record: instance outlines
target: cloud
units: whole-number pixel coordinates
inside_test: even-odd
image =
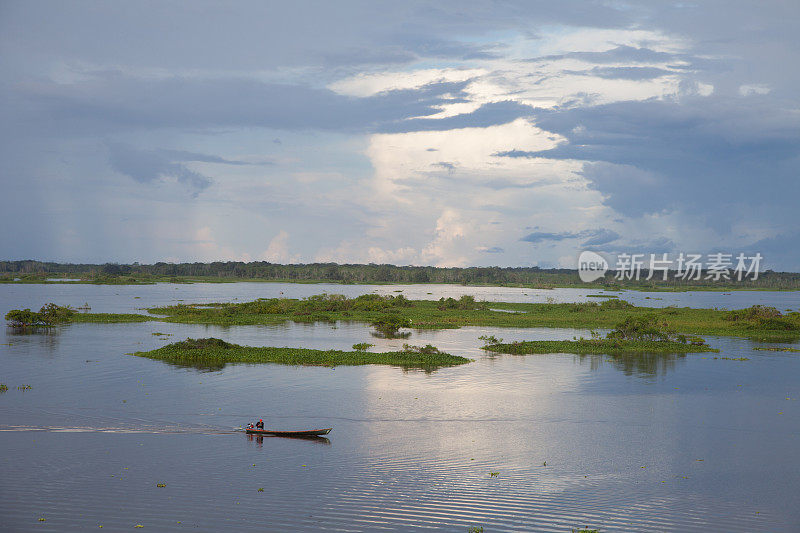
[[[739,94],[743,96],[758,95],[765,95],[770,93],[771,91],[770,87],[764,84],[744,84],[739,87]]]
[[[750,204],[788,205],[800,192],[800,182],[796,179],[800,149],[800,116],[783,108],[784,102],[742,104],[737,98],[708,99],[693,97],[685,100],[625,102],[593,107],[538,112],[534,122],[542,129],[560,134],[568,140],[548,150],[532,151],[513,149],[495,153],[500,158],[550,158],[585,162],[582,173],[596,190],[606,197],[607,204],[623,214],[634,216],[670,209],[705,213],[709,222],[720,225],[729,224],[743,213],[733,211],[731,207],[746,198]]]
[[[289,248],[289,234],[284,230],[280,230],[278,234],[271,240],[266,250],[261,254],[260,259],[274,263],[294,263],[298,262],[298,257],[290,253]]]
[[[203,190],[209,187],[213,182],[212,178],[191,170],[185,166],[182,162],[197,161],[233,164],[241,164],[240,162],[228,161],[218,157],[184,151],[170,150],[141,150],[119,144],[113,143],[108,145],[109,157],[109,162],[115,170],[141,183],[151,183],[169,178],[173,178],[185,186],[196,195]]]
[[[535,62],[574,59],[590,63],[602,64],[615,63],[637,64],[642,63],[658,63],[673,62],[684,56],[678,54],[655,50],[645,47],[639,47],[627,45],[620,45],[603,51],[577,51],[531,58],[526,61]]]
[[[481,105],[474,111],[444,118],[435,119],[429,118],[416,118],[403,121],[386,123],[378,130],[383,133],[389,133],[423,131],[441,131],[465,128],[479,128],[507,123],[533,114],[533,108],[527,105],[512,101],[501,101]]]
[[[589,70],[579,71],[565,71],[565,73],[592,76],[609,79],[647,80],[667,75],[675,75],[674,71],[653,67],[649,67],[628,66],[626,67],[595,67]]]
[[[3,251],[24,256],[131,254],[243,257],[247,255],[310,259],[328,253],[343,261],[359,259],[444,264],[480,264],[501,259],[510,265],[557,263],[580,247],[677,246],[694,248],[764,242],[795,234],[800,161],[799,70],[786,67],[799,53],[796,4],[700,3],[536,2],[472,3],[318,4],[313,15],[293,4],[247,3],[231,8],[199,0],[178,11],[171,4],[66,6],[58,2],[8,4],[0,18],[0,157],[3,161],[2,186],[13,193],[2,199]],[[206,238],[207,250],[193,240],[196,227],[213,228],[217,239]],[[155,185],[189,190],[194,195],[151,195]],[[519,241],[519,227],[550,228],[533,232],[532,242]],[[27,230],[42,236],[34,242],[17,238]],[[107,180],[109,167],[131,179]],[[775,246],[773,253],[791,261],[794,255]],[[19,220],[36,219],[34,231],[21,226]]]
[[[596,246],[617,240],[621,236],[612,230],[602,229],[592,230],[584,230],[576,232],[534,232],[524,236],[519,240],[534,244],[538,244],[546,242],[556,242],[573,239],[581,239],[585,241],[580,244],[583,246]]]
[[[506,251],[502,248],[497,246],[492,246],[494,247],[479,247],[478,250],[479,251],[483,253],[496,254],[504,253]]]

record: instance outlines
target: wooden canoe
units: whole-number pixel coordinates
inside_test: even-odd
[[[267,429],[246,428],[245,430],[247,434],[255,435],[270,436],[295,437],[313,437],[327,435],[333,428],[316,429],[312,430],[286,431]]]

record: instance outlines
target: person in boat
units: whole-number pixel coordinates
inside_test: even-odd
[[[264,424],[262,419],[260,419],[256,424],[256,428],[262,430],[264,429]]]
[[[247,428],[248,429],[252,429],[254,428],[254,424],[252,423],[248,423]]]

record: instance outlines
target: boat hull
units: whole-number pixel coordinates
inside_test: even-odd
[[[333,428],[328,428],[299,431],[285,431],[265,429],[246,428],[245,430],[247,434],[251,435],[274,436],[297,437],[311,437],[327,435]]]

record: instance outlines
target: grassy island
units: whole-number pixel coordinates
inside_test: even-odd
[[[613,356],[629,354],[683,354],[697,352],[718,352],[719,350],[707,346],[703,338],[676,333],[667,322],[662,320],[655,313],[642,316],[629,316],[603,338],[596,332],[592,332],[592,338],[588,339],[584,338],[560,341],[530,341],[502,344],[492,337],[484,338],[489,343],[484,349],[495,352],[513,354],[571,353],[578,354],[605,354]]]
[[[602,339],[580,339],[576,340],[556,341],[527,341],[514,343],[489,345],[483,349],[499,353],[520,355],[531,354],[565,353],[580,354],[601,354],[612,355],[646,353],[660,353],[677,354],[701,352],[718,352],[719,350],[710,347],[705,344],[701,345],[671,341],[645,341]]]
[[[201,369],[220,369],[228,363],[273,363],[289,365],[339,366],[378,364],[429,370],[469,363],[470,359],[441,352],[433,346],[417,347],[406,345],[403,351],[380,353],[370,353],[363,350],[352,351],[324,350],[281,347],[254,347],[235,345],[213,337],[205,339],[188,339],[167,345],[151,351],[132,353],[136,356],[159,360],[176,365],[193,367]]]
[[[612,299],[601,302],[567,303],[532,303],[476,302],[472,296],[464,296],[458,300],[451,298],[437,300],[410,300],[400,296],[363,295],[355,298],[324,294],[301,299],[263,299],[241,303],[219,303],[200,305],[181,305],[147,309],[152,314],[161,315],[160,319],[168,322],[231,325],[275,324],[291,320],[296,322],[333,321],[356,321],[374,324],[386,319],[400,320],[416,329],[458,328],[462,326],[579,328],[586,329],[610,329],[630,317],[655,316],[672,330],[687,334],[742,336],[774,341],[792,340],[800,337],[800,312],[783,314],[773,307],[755,306],[742,310],[637,307],[621,299]]]
[[[59,322],[134,322],[150,320],[190,324],[239,325],[259,325],[280,324],[287,321],[302,322],[324,322],[351,321],[371,324],[379,330],[404,328],[425,329],[458,328],[464,326],[505,327],[527,328],[534,327],[594,329],[610,329],[626,319],[654,316],[671,330],[690,335],[715,335],[748,337],[764,341],[791,342],[800,338],[800,312],[783,313],[775,308],[758,305],[742,310],[637,307],[621,299],[611,299],[600,302],[566,303],[532,303],[478,302],[471,296],[434,300],[410,300],[402,296],[368,294],[353,298],[332,294],[321,294],[302,299],[272,298],[239,303],[182,304],[148,309],[149,315],[80,313],[58,308]],[[11,321],[16,315],[9,314],[5,317]]]

